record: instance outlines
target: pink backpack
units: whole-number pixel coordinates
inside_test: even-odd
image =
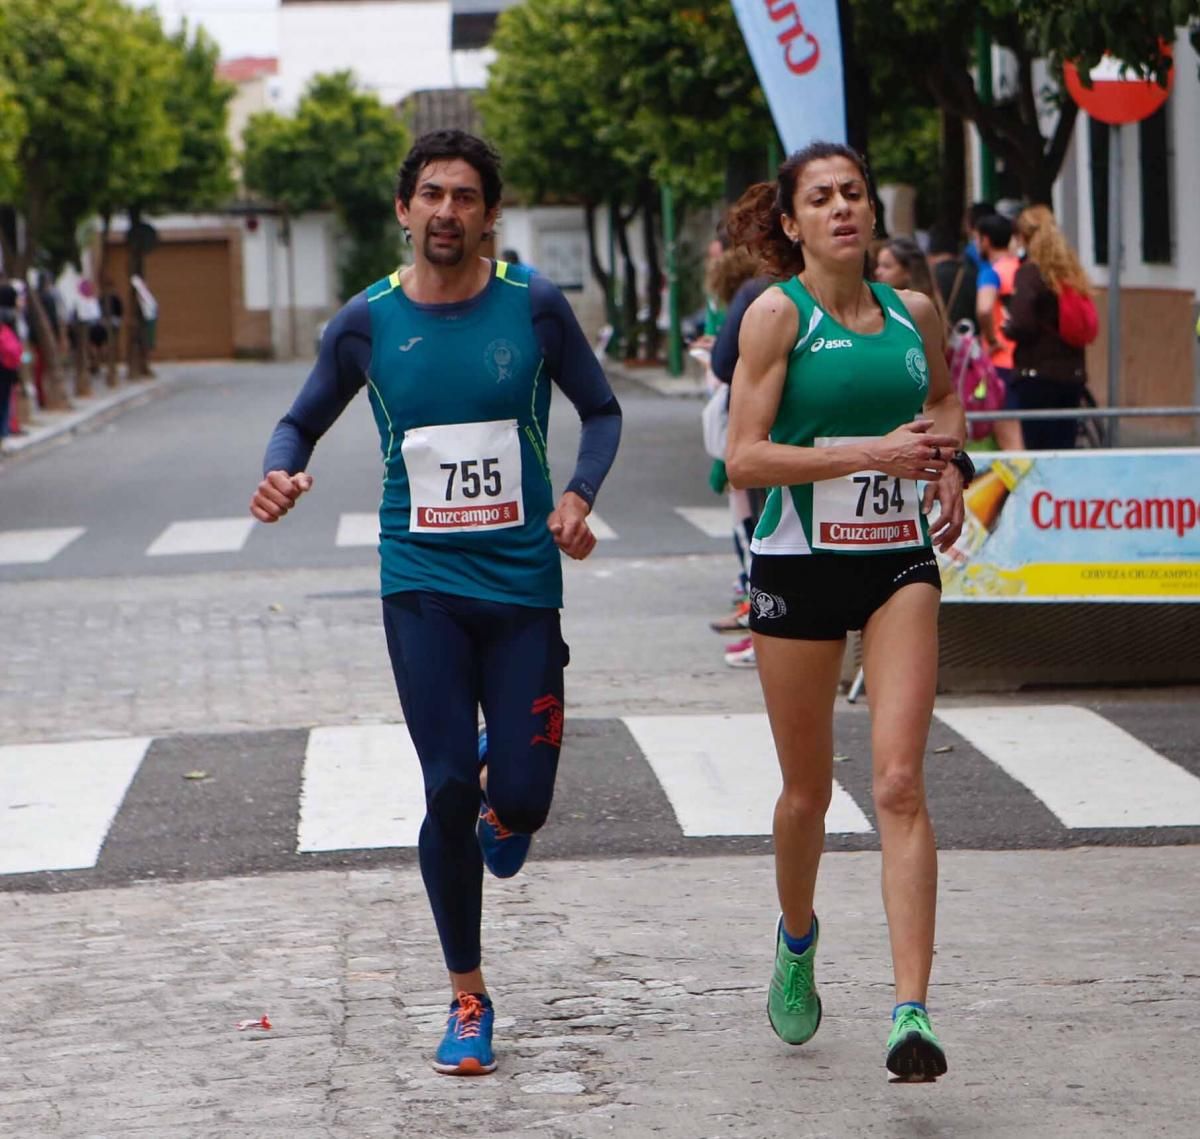
[[[1005,408],[1006,385],[997,372],[986,349],[976,334],[971,320],[961,320],[953,329],[950,338],[948,363],[953,384],[965,411],[995,411]],[[985,439],[994,429],[994,421],[968,423],[968,435],[971,440]]]
[[[0,321],[0,368],[9,371],[15,371],[19,369],[22,358],[22,346],[19,338],[9,325]]]

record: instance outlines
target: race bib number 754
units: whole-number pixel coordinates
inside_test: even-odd
[[[409,525],[410,532],[437,533],[498,530],[524,524],[520,443],[516,419],[484,422],[425,426],[406,430],[401,450],[408,475],[411,501]]]
[[[815,482],[813,486],[812,545],[814,549],[833,551],[872,551],[895,550],[923,546],[923,537],[920,522],[920,501],[916,482],[876,471],[859,471],[847,476]],[[873,437],[820,437],[814,440],[815,447],[867,442]]]

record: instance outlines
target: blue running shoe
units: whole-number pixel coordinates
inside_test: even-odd
[[[481,804],[476,830],[476,834],[485,865],[494,876],[500,878],[511,878],[520,871],[531,847],[532,836],[518,834],[507,829],[500,821],[485,799]]]
[[[516,834],[504,827],[484,797],[481,803],[476,829],[477,838],[485,864],[490,872],[498,878],[509,878],[515,876],[521,869],[530,849],[533,836]],[[486,727],[479,732],[478,753],[481,767],[486,763],[487,743]]]
[[[451,1005],[445,1035],[435,1054],[433,1068],[441,1074],[463,1076],[481,1075],[493,1072],[496,1067],[492,1046],[494,1011],[491,1001],[474,994],[460,992]]]

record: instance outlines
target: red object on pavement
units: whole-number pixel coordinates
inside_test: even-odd
[[[1106,55],[1090,72],[1091,88],[1085,87],[1074,64],[1064,63],[1064,77],[1068,91],[1076,103],[1094,119],[1113,125],[1121,125],[1138,122],[1155,113],[1167,101],[1173,81],[1173,68],[1168,74],[1166,87],[1162,87],[1152,79],[1146,79],[1132,71],[1124,71],[1121,61]],[[1169,56],[1172,50],[1165,44],[1162,51]]]
[[[237,1023],[235,1027],[240,1031],[253,1028],[270,1030],[272,1025],[267,1014],[263,1014],[261,1018],[257,1020],[244,1020]]]

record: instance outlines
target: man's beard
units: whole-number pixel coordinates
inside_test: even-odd
[[[461,229],[449,229],[436,232],[432,230],[427,231],[424,246],[424,250],[427,260],[434,264],[450,266],[459,264],[464,258],[464,235]],[[449,248],[444,247],[436,248],[433,244],[434,237],[454,237],[458,243],[454,246]]]

